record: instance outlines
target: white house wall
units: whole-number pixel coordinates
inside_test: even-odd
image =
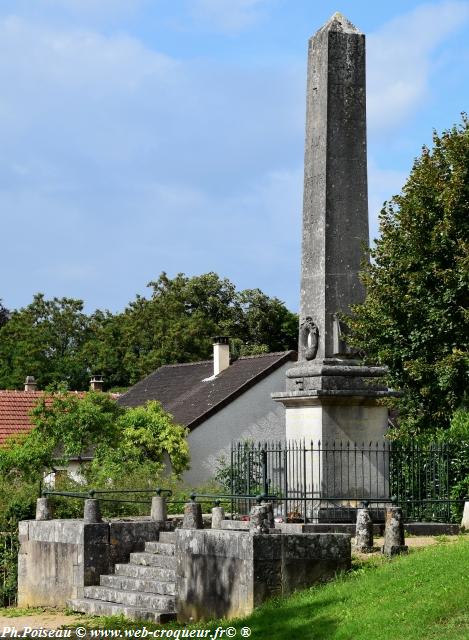
[[[188,437],[191,456],[191,469],[184,474],[184,482],[192,487],[200,486],[213,477],[217,467],[217,461],[224,456],[229,460],[231,442],[246,439],[252,440],[285,439],[285,408],[279,403],[273,401],[270,396],[271,392],[282,390],[285,386],[286,370],[292,366],[293,362],[289,361],[283,365],[191,431]]]

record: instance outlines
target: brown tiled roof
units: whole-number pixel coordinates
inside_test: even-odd
[[[163,366],[136,384],[118,399],[119,404],[130,407],[142,405],[149,400],[159,400],[166,411],[172,414],[177,423],[193,428],[226,405],[287,361],[297,359],[296,351],[286,351],[239,358],[212,380],[203,381],[213,375],[213,361],[207,361]]]
[[[30,417],[30,413],[44,394],[44,391],[0,390],[0,446],[8,437],[31,431],[33,427]],[[86,392],[71,392],[83,397]],[[116,398],[119,397],[115,394],[111,394]]]

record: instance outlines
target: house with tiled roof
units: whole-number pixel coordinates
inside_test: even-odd
[[[4,444],[10,438],[19,435],[28,433],[32,430],[33,426],[30,415],[32,410],[43,396],[44,392],[37,389],[37,385],[33,376],[27,376],[23,390],[0,390],[0,445]],[[81,398],[85,392],[71,392],[78,394]]]
[[[8,446],[8,440],[20,435],[29,433],[33,428],[33,424],[31,418],[31,412],[43,396],[45,392],[37,389],[37,385],[33,376],[27,376],[25,381],[24,390],[0,390],[0,446]],[[85,452],[78,458],[71,460],[66,471],[71,475],[76,477],[80,476],[80,468],[82,463],[92,459],[91,452]],[[101,379],[94,377],[91,382],[91,388],[98,390],[102,384]],[[71,392],[81,397],[85,396],[85,392],[80,392],[75,391]],[[53,475],[47,475],[48,480],[53,482]],[[58,470],[63,468],[58,467]]]
[[[295,351],[262,354],[239,358],[230,362],[229,342],[226,337],[215,338],[213,360],[163,366],[133,386],[117,400],[120,405],[130,407],[140,406],[151,400],[158,400],[175,421],[189,428],[188,440],[191,456],[191,469],[184,474],[184,481],[193,486],[198,486],[212,477],[221,456],[229,459],[231,442],[246,439],[252,440],[285,439],[285,412],[283,407],[271,399],[271,393],[284,388],[286,371],[298,357]]]

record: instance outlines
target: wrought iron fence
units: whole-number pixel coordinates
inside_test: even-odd
[[[367,443],[335,442],[329,443],[296,441],[280,442],[251,442],[233,443],[231,451],[230,492],[236,495],[247,495],[255,493],[275,494],[277,498],[275,507],[276,515],[287,521],[312,522],[327,522],[354,521],[356,509],[362,501],[368,501],[376,520],[383,519],[386,504],[394,502],[403,507],[407,519],[415,521],[451,521],[454,517],[453,502],[462,502],[451,497],[451,472],[452,448],[446,444],[417,445],[407,446],[397,443],[383,442]],[[240,514],[248,513],[251,503],[239,498],[232,508]]]

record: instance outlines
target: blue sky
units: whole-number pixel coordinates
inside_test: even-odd
[[[27,305],[35,292],[83,299],[89,312],[96,307],[119,311],[165,269],[171,277],[179,271],[191,275],[214,271],[233,280],[239,288],[260,288],[297,310],[299,295],[300,245],[307,40],[337,9],[367,34],[368,134],[369,195],[371,236],[377,237],[377,215],[383,201],[399,191],[423,143],[431,143],[432,129],[442,130],[459,121],[461,111],[468,110],[469,2],[464,0],[425,3],[397,0],[390,2],[285,0],[0,0],[0,297],[9,309]]]

